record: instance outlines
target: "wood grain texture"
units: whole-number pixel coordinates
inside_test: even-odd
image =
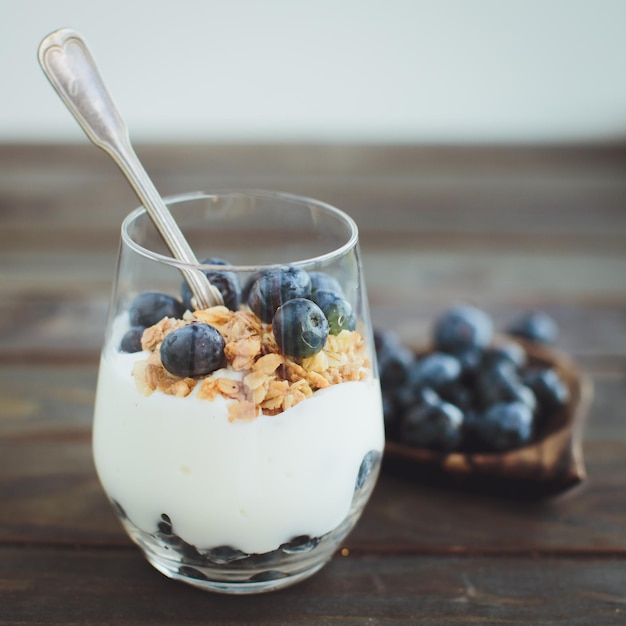
[[[138,151],[163,194],[224,187],[265,187],[319,197],[348,211],[360,225],[363,260],[374,325],[395,329],[407,342],[422,343],[436,314],[454,301],[468,300],[486,309],[502,329],[521,311],[535,307],[550,313],[560,325],[559,348],[570,353],[593,379],[595,394],[583,440],[588,480],[564,496],[531,503],[433,486],[407,475],[385,471],[357,528],[346,541],[349,557],[338,556],[314,578],[279,594],[241,599],[210,595],[169,581],[149,567],[121,529],[99,485],[91,456],[91,423],[98,364],[122,218],[138,201],[108,158],[90,146],[0,145],[0,624],[429,624],[623,624],[626,611],[626,254],[626,146],[501,147],[319,146],[139,146]]]
[[[0,602],[4,609],[0,624],[160,624],[268,624],[288,626],[295,624],[397,624],[561,624],[570,626],[623,624],[626,607],[623,590],[626,577],[626,561],[588,559],[582,562],[569,559],[451,558],[443,560],[426,556],[419,559],[403,557],[338,557],[320,573],[303,583],[274,595],[241,598],[205,594],[166,579],[134,553],[122,550],[44,550],[0,548]],[[594,604],[593,615],[587,610]]]

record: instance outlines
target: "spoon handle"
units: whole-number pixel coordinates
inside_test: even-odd
[[[60,29],[47,36],[40,44],[38,55],[41,67],[60,97],[93,143],[111,156],[129,181],[174,257],[188,264],[198,264],[194,253],[131,146],[127,126],[118,111],[101,77],[94,60],[81,35],[72,29]],[[223,302],[220,292],[212,285],[201,271],[188,268],[180,268],[194,295],[194,305],[198,308],[206,308]]]

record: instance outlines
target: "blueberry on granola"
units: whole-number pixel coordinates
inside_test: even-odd
[[[142,351],[141,341],[145,327],[143,326],[133,326],[129,329],[128,329],[122,338],[120,344],[120,351],[127,353],[134,353]]]
[[[129,321],[131,326],[141,326],[148,327],[157,323],[166,317],[176,318],[180,318],[185,310],[181,302],[169,295],[157,292],[143,292],[136,296],[129,307]]]
[[[160,352],[161,361],[166,370],[175,376],[184,377],[196,377],[206,375],[226,365],[224,351],[225,343],[220,333],[214,327],[204,323],[192,323],[173,331],[166,336],[161,345]]]
[[[325,289],[319,289],[313,292],[311,298],[321,309],[328,321],[330,334],[336,335],[345,330],[353,331],[356,326],[356,320],[351,305],[342,297],[333,291]]]
[[[323,290],[328,290],[334,292],[344,298],[344,292],[338,280],[329,274],[319,271],[310,271],[309,275],[311,282],[311,290],[314,295],[316,291]]]
[[[247,301],[253,312],[265,323],[271,323],[275,313],[280,306],[295,298],[308,298],[311,293],[311,281],[306,271],[293,267],[268,270],[263,272],[254,283],[250,289]]]
[[[283,353],[294,358],[303,358],[312,356],[321,350],[325,344],[329,333],[328,321],[319,307],[313,301],[303,298],[295,298],[284,303],[276,312],[272,321],[273,332],[277,343]]]
[[[241,287],[239,279],[236,273],[231,271],[203,270],[209,281],[213,285],[220,291],[225,306],[231,310],[236,311],[239,307],[241,299]],[[186,309],[192,309],[192,292],[187,282],[183,281],[181,288],[181,294],[183,305]],[[219,265],[226,266],[230,264],[223,259],[217,258],[209,258],[202,261],[202,265]]]
[[[241,302],[247,303],[250,292],[253,286],[258,279],[264,273],[261,271],[256,271],[247,277],[247,278],[244,282],[241,293]]]

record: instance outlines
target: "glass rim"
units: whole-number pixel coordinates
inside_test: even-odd
[[[204,264],[200,262],[196,264],[182,261],[171,256],[167,256],[146,248],[133,239],[129,231],[130,226],[142,215],[147,215],[147,209],[141,205],[126,215],[121,226],[121,238],[124,243],[135,252],[151,260],[181,269],[219,270],[223,271],[227,268],[232,271],[249,272],[286,266],[306,266],[328,262],[345,254],[357,245],[359,237],[358,227],[355,221],[346,213],[330,204],[310,197],[279,191],[270,191],[262,189],[244,188],[230,188],[207,191],[198,191],[176,194],[163,197],[165,204],[169,206],[200,199],[238,194],[252,196],[288,200],[302,204],[313,205],[324,210],[344,223],[349,229],[349,236],[344,244],[326,253],[312,257],[283,263],[243,265],[218,265]]]

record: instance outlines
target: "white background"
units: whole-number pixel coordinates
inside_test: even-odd
[[[0,67],[3,85],[0,91],[0,142],[85,141],[83,134],[43,76],[36,59],[37,45],[46,34],[60,27],[72,27],[84,35],[129,126],[134,142],[180,141],[462,142],[552,142],[612,140],[626,138],[626,0],[26,0],[0,0]]]

